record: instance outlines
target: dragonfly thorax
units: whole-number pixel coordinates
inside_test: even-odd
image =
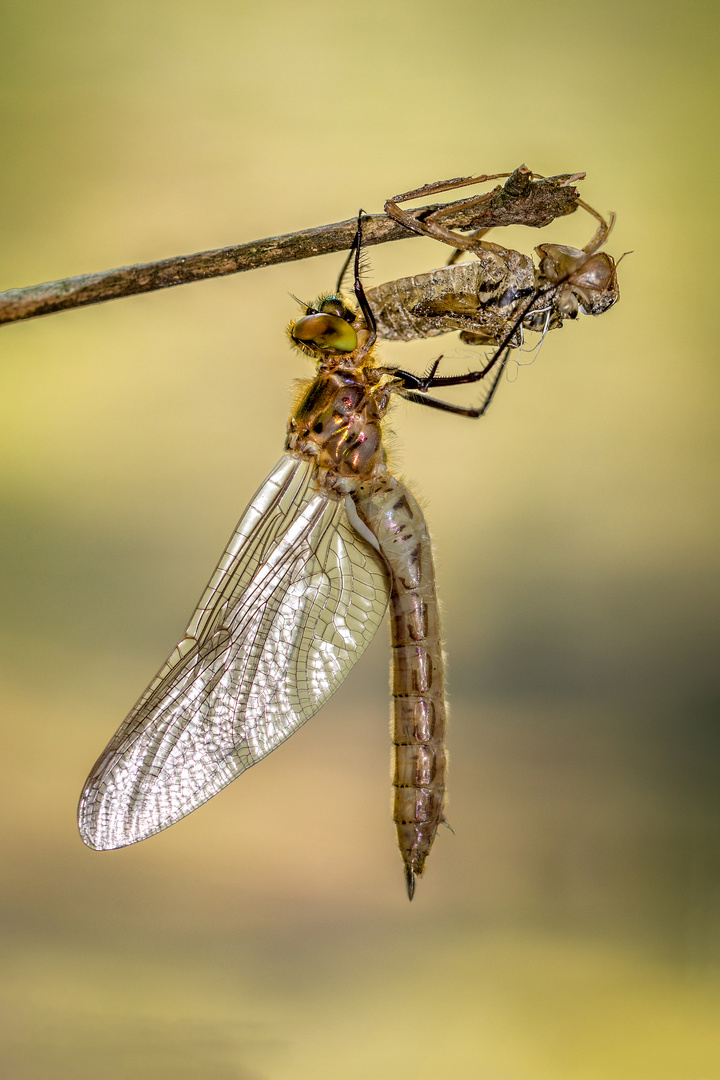
[[[306,458],[316,460],[324,486],[347,492],[384,468],[385,460],[380,423],[388,405],[389,391],[377,383],[377,373],[369,369],[362,371],[350,372],[339,370],[321,372],[312,383],[289,422],[287,448]]]

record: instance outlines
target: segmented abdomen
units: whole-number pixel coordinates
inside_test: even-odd
[[[391,591],[392,676],[394,767],[394,813],[400,849],[405,863],[408,894],[412,900],[416,875],[421,874],[439,824],[444,820],[446,756],[444,745],[446,714],[442,649],[430,536],[421,508],[404,484],[388,474],[360,486],[353,495],[359,515],[379,542],[380,549],[389,566],[392,580]]]
[[[411,340],[431,337],[453,331],[459,331],[471,334],[480,342],[499,343],[511,327],[522,299],[531,294],[535,287],[535,271],[532,259],[517,252],[494,245],[486,245],[478,251],[476,260],[439,268],[426,273],[386,283],[369,290],[367,296],[376,320],[378,337],[387,340]]]

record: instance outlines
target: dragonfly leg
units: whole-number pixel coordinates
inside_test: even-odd
[[[492,370],[501,371],[506,362],[511,350],[511,343],[527,312],[540,295],[541,290],[536,290],[523,310],[486,364],[479,370],[455,376],[435,376],[432,369],[431,376],[426,382],[427,389],[443,386],[465,385],[483,380]],[[421,391],[424,387],[418,387]]]
[[[377,328],[374,314],[367,299],[360,275],[361,267],[360,261],[362,242],[362,219],[364,212],[361,208],[358,214],[357,231],[350,253],[351,257],[354,248],[354,292],[368,331],[368,337],[362,350],[358,355],[358,359],[370,352],[375,343],[377,336]],[[341,281],[349,262],[349,258],[341,275]]]
[[[556,286],[544,286],[534,291],[507,333],[485,365],[479,370],[456,376],[436,376],[436,372],[442,356],[437,358],[426,376],[421,376],[399,369],[386,368],[378,369],[385,374],[390,374],[401,381],[402,387],[397,390],[403,396],[423,405],[439,400],[418,397],[431,388],[471,384],[483,380],[494,369],[501,371],[511,350],[514,337],[527,314],[540,297],[549,291],[555,290]],[[432,406],[463,415],[478,416],[483,414],[474,409],[465,410],[440,401]]]
[[[347,256],[344,261],[337,280],[336,289],[336,293],[340,294],[343,290],[344,280],[355,254],[355,240],[350,248]]]
[[[476,371],[454,376],[439,376],[420,381],[424,384],[412,388],[423,392],[428,389],[445,386],[465,385],[483,380],[498,364],[502,367],[507,356],[501,360],[502,354],[511,352],[509,346],[496,351],[484,367]]]
[[[480,406],[472,408],[455,405],[437,398],[429,397],[420,391],[401,389],[397,391],[402,397],[414,403],[470,418],[480,418],[486,413],[493,399],[500,381],[507,357],[498,365],[489,385],[489,390],[484,400]]]
[[[435,373],[439,364],[443,357],[439,356],[425,376],[420,376],[402,369],[384,368],[379,370],[384,374],[389,374],[402,383],[402,389],[421,393],[425,393],[430,389],[441,386],[463,385],[480,381],[485,378],[498,362],[503,349],[496,351],[486,365],[480,370],[455,376],[436,376]]]
[[[537,289],[533,294],[487,363],[479,370],[455,376],[436,376],[436,372],[442,356],[434,362],[426,376],[421,376],[399,369],[386,368],[380,369],[383,373],[392,375],[403,383],[398,391],[402,396],[421,404],[428,404],[432,401],[434,407],[462,415],[479,416],[482,412],[450,405],[437,399],[424,398],[420,396],[430,389],[443,386],[465,385],[481,381],[495,368],[498,373],[502,370],[511,350],[511,343],[526,314],[546,289]],[[496,379],[491,391],[491,396],[495,389]]]
[[[441,354],[432,364],[427,374],[423,376],[398,368],[384,367],[377,369],[382,374],[391,375],[394,379],[399,380],[402,384],[403,389],[416,390],[423,393],[427,391],[434,383],[435,374],[443,357]]]

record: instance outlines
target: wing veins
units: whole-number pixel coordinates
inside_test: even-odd
[[[153,834],[190,812],[282,742],[309,718],[338,687],[379,626],[387,601],[388,587],[383,559],[351,528],[343,502],[315,487],[313,464],[285,456],[252,500],[226,548],[179,645],[131,711],[90,774],[80,805],[81,832],[91,847],[119,847]]]

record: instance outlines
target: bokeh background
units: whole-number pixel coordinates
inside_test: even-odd
[[[183,823],[136,848],[100,855],[82,847],[74,822],[77,794],[94,759],[178,637],[240,511],[279,456],[295,378],[310,372],[283,336],[295,302],[333,285],[341,256],[314,259],[3,327],[0,333],[2,515],[0,796],[2,1075],[11,1078],[286,1080],[412,1076],[418,1080],[709,1080],[720,1075],[720,740],[717,722],[717,94],[717,16],[714,4],[470,2],[265,3],[5,0],[1,12],[0,289],[235,243],[379,210],[388,195],[438,178],[528,166],[541,173],[586,170],[585,199],[619,218],[608,249],[622,255],[620,305],[552,334],[479,424],[400,404],[392,415],[394,466],[423,498],[436,543],[452,702],[449,832],[440,834],[412,906],[406,900],[389,808],[387,642],[384,632],[332,702],[280,751]],[[431,241],[415,240],[370,250],[370,284],[437,265],[446,256]],[[594,227],[580,212],[540,234],[517,230],[494,238],[527,251],[545,239],[583,245]],[[424,370],[437,342],[385,348],[387,360]],[[451,337],[441,347],[458,370],[471,365],[470,352]]]

